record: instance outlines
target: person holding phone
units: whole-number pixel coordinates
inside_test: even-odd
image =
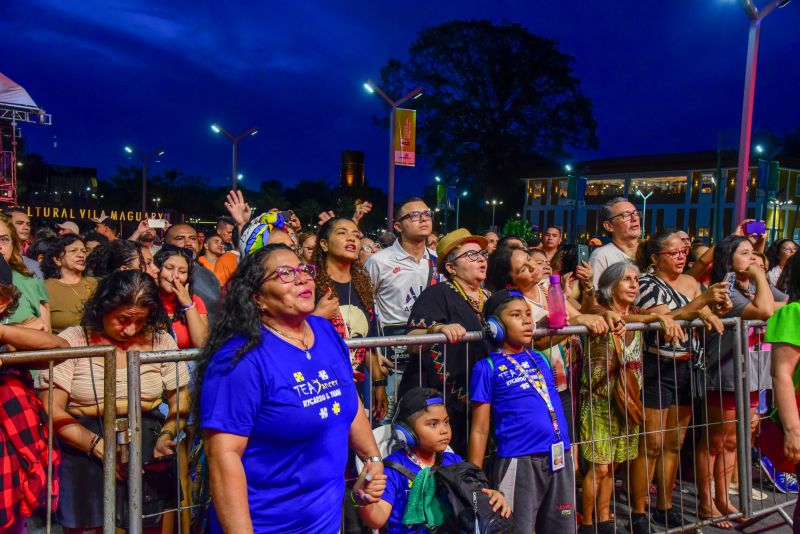
[[[734,366],[736,362],[735,353],[735,330],[729,329],[722,334],[711,332],[706,341],[706,369],[705,384],[700,384],[700,391],[709,391],[706,399],[708,423],[696,448],[696,464],[695,475],[698,488],[699,514],[701,519],[739,512],[728,499],[728,490],[736,460],[736,426]],[[736,235],[723,239],[715,248],[711,276],[712,284],[733,279],[729,274],[735,273],[735,281],[730,290],[731,307],[729,311],[718,312],[725,317],[740,317],[746,320],[767,320],[785,303],[777,300],[786,298],[769,285],[765,273],[756,264],[754,246],[748,237]],[[761,351],[754,351],[749,359],[750,389],[750,399],[749,406],[752,417],[759,403],[759,390],[769,388],[769,358]],[[715,495],[712,501],[710,487],[712,475],[715,486]]]

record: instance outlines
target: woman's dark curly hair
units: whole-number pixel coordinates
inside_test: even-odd
[[[169,320],[162,303],[155,283],[150,276],[140,270],[125,270],[123,271],[114,271],[101,279],[95,292],[85,304],[81,324],[85,329],[96,332],[103,332],[103,318],[115,309],[120,307],[131,306],[146,308],[148,312],[144,327],[153,330],[164,330],[168,328]]]
[[[60,267],[54,261],[63,257],[67,247],[71,245],[77,241],[84,245],[83,239],[79,236],[74,234],[69,234],[59,238],[47,248],[41,266],[42,272],[45,279],[49,279],[53,278],[60,279],[62,275]]]
[[[496,249],[494,253],[489,256],[485,284],[486,289],[495,292],[506,288],[512,284],[511,277],[511,259],[515,251],[523,249],[504,246]]]
[[[132,268],[137,257],[140,265],[144,265],[144,260],[138,245],[131,241],[120,239],[116,239],[106,244],[98,246],[87,258],[87,265],[93,275],[97,277],[105,276],[123,267]]]
[[[747,237],[731,235],[726,237],[715,246],[713,258],[713,266],[711,272],[711,284],[722,282],[727,273],[733,271],[732,263],[734,254],[741,244],[748,241]]]
[[[317,242],[313,253],[312,260],[317,267],[316,284],[316,297],[321,297],[329,288],[333,289],[334,284],[327,272],[327,252],[322,249],[321,241],[329,241],[332,232],[337,222],[342,221],[348,221],[355,225],[352,220],[344,217],[335,217],[326,221],[320,228],[317,235]],[[356,258],[350,266],[350,272],[353,285],[364,307],[369,310],[374,302],[374,290],[371,280],[365,270],[359,266]]]
[[[159,270],[159,275],[164,264],[170,257],[177,256],[184,258],[188,267],[188,277],[187,282],[189,285],[189,290],[190,296],[194,297],[194,281],[193,276],[194,268],[194,264],[189,250],[181,247],[164,247],[154,257],[153,262]],[[175,310],[173,321],[178,321],[183,324],[187,324],[186,321],[185,310],[178,306]]]
[[[295,250],[283,244],[269,244],[242,259],[229,284],[214,325],[209,334],[209,339],[199,353],[192,407],[199,414],[203,378],[211,358],[227,343],[234,338],[244,338],[244,343],[237,349],[232,361],[234,366],[243,356],[261,343],[262,335],[261,311],[254,297],[260,293],[264,278],[268,275],[266,265],[269,256],[278,251],[287,251],[297,255]]]
[[[652,264],[652,256],[664,251],[668,240],[674,235],[680,231],[675,228],[665,228],[658,231],[643,243],[640,244],[636,252],[635,263],[642,273],[645,273]]]

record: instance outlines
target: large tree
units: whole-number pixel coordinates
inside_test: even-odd
[[[472,20],[449,22],[423,30],[410,48],[407,60],[392,59],[381,69],[382,86],[397,99],[415,86],[424,87],[423,97],[410,103],[419,110],[417,135],[420,154],[436,172],[458,177],[486,190],[490,194],[500,194],[523,174],[525,166],[536,161],[568,158],[570,148],[588,149],[598,147],[591,102],[581,91],[580,84],[571,67],[572,58],[559,50],[556,41],[535,35],[519,24]]]

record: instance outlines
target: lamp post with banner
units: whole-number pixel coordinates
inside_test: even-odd
[[[403,104],[410,100],[418,98],[422,95],[423,91],[422,87],[418,87],[408,93],[397,101],[393,100],[379,87],[371,80],[371,79],[367,79],[363,86],[367,92],[379,94],[384,101],[390,106],[389,125],[389,158],[387,228],[391,231],[393,227],[394,216],[395,165],[396,163],[396,145],[395,130],[398,108]],[[401,161],[400,165],[410,166],[414,166],[413,155],[410,163]],[[405,129],[407,125],[404,120],[400,125],[401,129]],[[413,119],[409,118],[408,120],[413,120],[415,129],[415,115]],[[413,112],[413,110],[405,110],[403,111]],[[402,152],[402,145],[398,152]],[[403,136],[401,131],[401,139]],[[415,131],[413,135],[415,138]]]
[[[136,150],[130,146],[124,146],[125,153],[138,156],[142,162],[142,201],[141,210],[143,219],[147,217],[147,200],[146,202],[147,190],[148,162],[154,158],[162,156],[165,152],[162,148],[148,153],[144,153]]]

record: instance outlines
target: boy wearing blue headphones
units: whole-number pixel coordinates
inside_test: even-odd
[[[507,498],[514,513],[513,520],[521,533],[546,532],[573,533],[577,530],[574,509],[574,476],[566,418],[559,397],[553,374],[545,357],[532,349],[533,325],[530,307],[519,290],[505,289],[493,294],[484,305],[484,313],[487,318],[488,336],[496,348],[488,357],[478,361],[473,370],[470,387],[472,406],[472,420],[468,450],[468,461],[482,467],[490,430],[490,418],[494,419],[497,456],[490,480]]]
[[[426,533],[426,529],[419,526],[409,526],[402,523],[413,483],[408,474],[417,476],[422,469],[454,464],[464,461],[459,455],[446,450],[452,438],[449,417],[440,391],[420,387],[409,390],[400,400],[393,422],[395,438],[403,445],[401,449],[391,454],[385,459],[385,463],[394,462],[410,473],[404,475],[389,465],[385,465],[386,487],[378,503],[361,505],[359,512],[364,522],[368,527],[377,529],[388,523],[388,534],[411,533]],[[495,490],[483,489],[495,511],[499,510],[506,518],[511,513],[503,494]],[[353,489],[358,492],[360,480]]]

